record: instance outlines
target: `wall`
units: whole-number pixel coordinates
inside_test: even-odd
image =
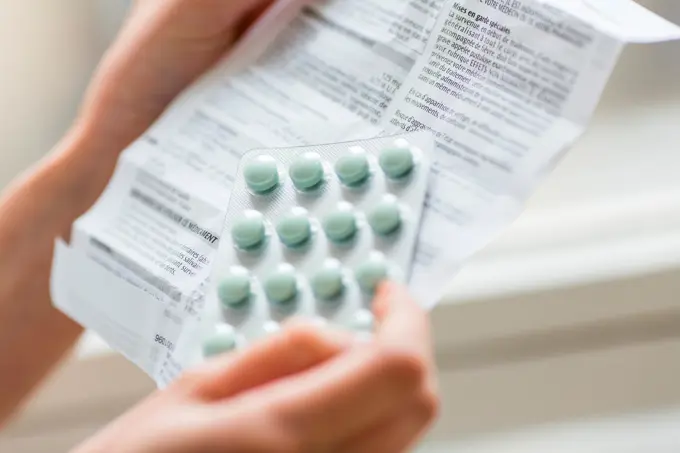
[[[633,46],[626,51],[615,73],[590,131],[532,200],[529,212],[498,241],[473,261],[453,283],[453,296],[434,316],[445,406],[443,417],[432,437],[440,441],[517,429],[547,422],[639,411],[680,404],[680,299],[680,258],[676,253],[679,203],[657,204],[663,198],[680,190],[677,124],[680,120],[680,50],[677,43],[651,47]],[[120,19],[120,6],[113,0],[97,3],[87,0],[0,0],[0,54],[7,65],[0,73],[0,188],[8,178],[49,149],[69,124],[86,81],[105,42]],[[149,380],[118,356],[103,355],[69,363],[45,389],[12,428],[0,437],[0,451],[19,453],[62,452],[152,390]],[[680,2],[652,0],[644,2],[680,22]],[[645,253],[656,247],[664,269],[646,264],[636,252]],[[536,284],[540,270],[543,287],[516,289],[520,280]],[[609,246],[618,240],[634,246],[636,253]],[[602,257],[603,275],[594,271],[594,251]],[[615,276],[611,270],[630,264],[641,264]]]
[[[3,66],[0,72],[0,155],[0,187],[4,186],[15,174],[40,157],[51,148],[71,122],[90,73],[98,57],[97,49],[93,44],[94,29],[95,25],[92,21],[92,2],[88,0],[0,0],[0,51]]]

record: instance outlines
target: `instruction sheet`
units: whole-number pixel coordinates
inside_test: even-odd
[[[71,244],[57,242],[51,290],[56,306],[99,335],[165,386],[184,369],[173,353],[180,336],[194,334],[201,311],[206,283],[220,238],[231,187],[241,154],[251,149],[346,141],[405,131],[430,130],[438,144],[410,285],[413,294],[429,308],[439,300],[462,263],[494,238],[521,213],[525,201],[585,129],[625,44],[680,39],[679,28],[628,0],[331,0],[314,2],[281,1],[250,32],[235,51],[177,99],[155,126],[122,154],[116,173],[97,204],[74,224]]]

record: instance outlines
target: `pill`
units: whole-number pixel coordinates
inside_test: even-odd
[[[380,255],[373,255],[366,261],[360,265],[355,270],[355,276],[361,290],[366,293],[371,294],[375,292],[379,284],[388,277],[388,268],[385,259]]]
[[[206,339],[203,345],[203,353],[205,357],[212,357],[232,351],[237,348],[237,341],[234,329],[229,326],[219,326],[216,330],[216,332]]]
[[[373,331],[374,327],[374,317],[372,313],[366,310],[360,310],[353,316],[349,323],[349,328],[354,331],[361,332],[368,332]]]
[[[405,177],[412,171],[415,166],[415,158],[413,152],[410,147],[403,145],[405,146],[395,146],[384,149],[381,153],[379,159],[380,166],[388,178],[393,179],[399,179]]]
[[[402,217],[400,208],[397,200],[393,197],[387,197],[375,206],[368,215],[368,220],[369,224],[376,234],[384,236],[391,234],[398,230],[402,223]]]
[[[280,332],[281,328],[280,324],[274,321],[267,321],[263,326],[263,331],[266,337],[277,333]]]
[[[251,295],[251,280],[248,271],[241,268],[233,270],[218,283],[218,295],[219,299],[224,306],[228,308],[238,307],[246,303],[249,299]]]
[[[273,157],[265,155],[261,155],[246,164],[244,171],[244,175],[246,183],[250,190],[257,194],[266,194],[278,187],[280,181],[279,174],[279,170],[276,161]]]
[[[306,153],[299,157],[291,164],[289,173],[294,186],[301,191],[309,191],[318,187],[324,180],[324,169],[321,157],[315,153]]]
[[[367,157],[363,150],[357,150],[340,158],[336,163],[335,167],[335,171],[338,177],[343,184],[349,187],[354,187],[362,184],[370,177],[370,165]]]
[[[349,241],[356,235],[358,228],[358,224],[357,217],[351,205],[347,204],[341,204],[337,209],[330,213],[324,218],[323,227],[325,233],[329,240],[335,243],[341,243]]]
[[[281,241],[286,247],[293,248],[299,247],[308,242],[312,234],[311,222],[306,210],[301,208],[294,208],[292,212],[284,216],[277,225],[277,233]]]
[[[294,268],[288,265],[284,265],[266,279],[264,286],[265,293],[267,297],[272,303],[279,304],[284,304],[293,300],[297,295],[298,288],[297,285],[297,280]]]
[[[266,228],[262,214],[256,211],[247,211],[244,216],[236,221],[232,228],[232,239],[237,248],[244,250],[251,250],[256,249],[262,246],[266,239]]]
[[[311,285],[313,293],[318,299],[327,300],[331,300],[340,296],[344,290],[343,273],[339,262],[333,261],[325,264],[321,270],[315,274],[311,281]]]

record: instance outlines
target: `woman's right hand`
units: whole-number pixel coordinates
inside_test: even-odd
[[[427,314],[396,284],[384,284],[378,294],[375,303],[377,333],[371,341],[359,342],[350,335],[304,324],[291,325],[281,333],[238,353],[221,357],[189,372],[164,391],[156,393],[80,447],[76,453],[102,453],[115,452],[138,453],[275,453],[279,452],[384,453],[403,453],[420,438],[437,413],[436,385]]]

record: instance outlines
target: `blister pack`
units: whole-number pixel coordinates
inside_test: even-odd
[[[370,304],[376,287],[384,278],[407,282],[427,191],[434,143],[430,133],[419,132],[353,142],[280,149],[255,150],[246,154],[241,161],[230,201],[219,251],[213,269],[202,321],[202,351],[197,351],[193,361],[241,347],[278,330],[282,322],[292,317],[301,317],[361,332],[371,332],[373,322]]]

